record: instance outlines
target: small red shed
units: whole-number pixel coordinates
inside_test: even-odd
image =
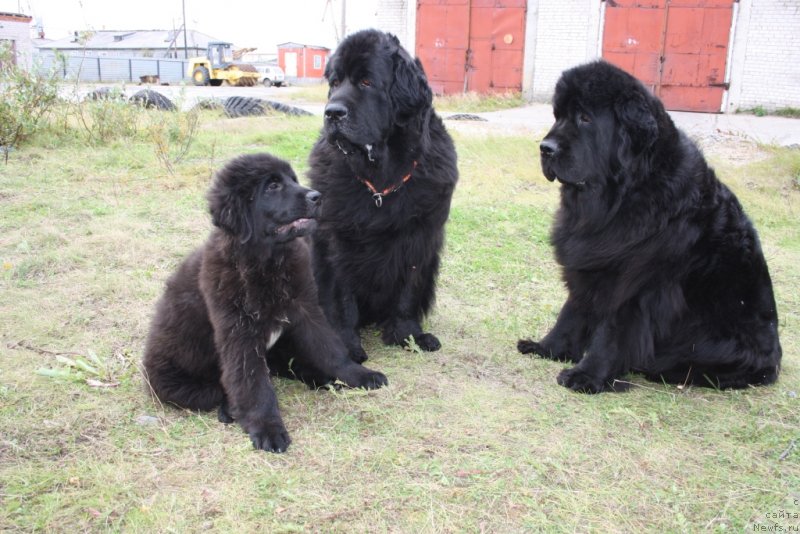
[[[292,42],[288,42],[278,45],[278,64],[284,71],[286,77],[292,79],[321,79],[324,75],[324,70],[328,60],[331,50],[325,47],[301,44]]]

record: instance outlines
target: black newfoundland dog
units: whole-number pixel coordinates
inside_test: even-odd
[[[162,401],[193,410],[210,410],[218,406],[220,420],[227,423],[237,420],[258,449],[277,452],[285,451],[290,441],[279,412],[269,373],[297,378],[315,387],[339,380],[352,387],[377,388],[387,383],[385,376],[351,361],[341,340],[329,326],[319,305],[311,267],[309,246],[304,236],[314,229],[321,203],[319,193],[300,186],[289,164],[265,153],[238,157],[218,173],[207,197],[215,227],[205,244],[190,255],[167,282],[166,290],[157,307],[145,348],[144,367],[153,393]]]
[[[573,390],[592,393],[625,388],[615,380],[630,371],[639,372],[654,381],[734,389],[776,381],[782,354],[778,336],[778,317],[769,273],[755,229],[732,192],[719,181],[696,146],[673,123],[660,101],[633,77],[606,62],[596,62],[567,70],[557,83],[553,104],[556,123],[540,144],[542,170],[547,179],[561,183],[561,204],[554,223],[551,239],[569,294],[552,330],[540,341],[520,340],[519,351],[577,364],[559,373],[558,383]]]
[[[310,182],[325,198],[314,243],[314,266],[322,308],[357,363],[367,358],[358,333],[362,326],[378,324],[385,344],[406,344],[410,336],[422,350],[433,351],[441,347],[435,335],[423,332],[420,323],[432,306],[445,225],[458,175],[453,142],[432,107],[432,94],[420,62],[412,58],[393,35],[366,29],[343,40],[324,71],[330,87],[322,134],[310,156]]]

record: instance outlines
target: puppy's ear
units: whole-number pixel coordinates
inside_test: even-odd
[[[244,244],[252,238],[253,232],[253,221],[249,199],[243,196],[241,191],[232,190],[224,191],[225,187],[215,187],[209,194],[209,206],[213,224],[225,231],[237,237],[240,243]]]
[[[615,103],[614,109],[617,119],[623,127],[621,133],[624,142],[634,154],[640,154],[652,146],[658,138],[659,134],[658,122],[651,106],[651,98],[637,91],[626,95]]]
[[[398,124],[405,125],[413,118],[432,106],[432,93],[428,84],[422,65],[418,59],[413,59],[403,49],[398,48],[393,57],[394,81],[390,91],[390,96],[395,112],[395,119]]]

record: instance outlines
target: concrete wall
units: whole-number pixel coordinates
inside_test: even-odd
[[[30,34],[30,26],[31,18],[25,16],[10,14],[4,14],[0,13],[0,41],[11,41],[16,52],[17,64],[26,67],[30,67],[34,51]]]

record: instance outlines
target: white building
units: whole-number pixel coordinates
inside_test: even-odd
[[[33,47],[30,35],[30,25],[32,18],[28,16],[14,13],[8,13],[0,12],[0,44],[9,45],[12,52],[15,62],[20,65],[30,66],[33,54]]]

